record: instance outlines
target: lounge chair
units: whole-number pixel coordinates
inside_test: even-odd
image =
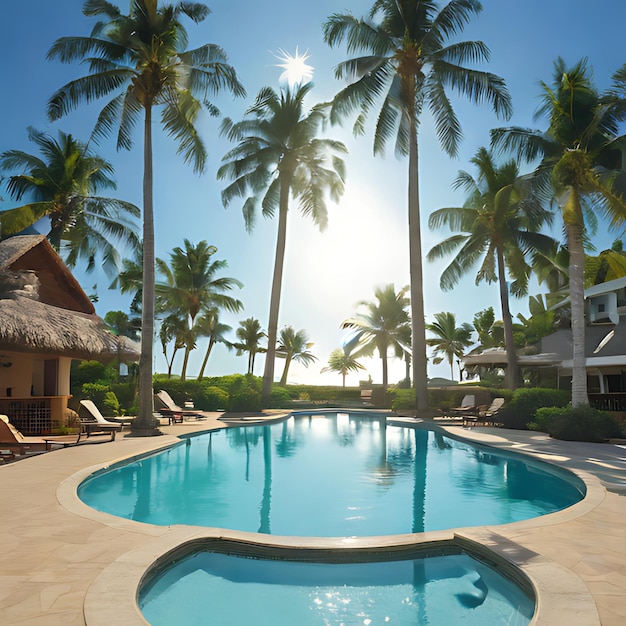
[[[15,459],[15,453],[13,450],[9,449],[0,449],[0,463],[3,464],[10,462]]]
[[[477,414],[478,409],[477,408],[475,400],[475,395],[471,394],[466,394],[463,398],[460,406],[449,409],[448,414],[452,416],[463,416],[471,414]]]
[[[111,436],[111,440],[115,440],[116,433],[122,431],[124,424],[110,421],[104,418],[95,404],[90,400],[81,400],[78,413],[82,425],[88,437],[92,434],[97,433],[109,433]]]
[[[494,419],[503,406],[505,401],[501,396],[493,399],[492,404],[482,410],[479,410],[477,414],[471,415],[465,415],[463,419],[463,427],[468,426],[481,424],[484,425],[497,425]]]
[[[37,449],[50,450],[50,445],[45,439],[37,437],[25,437],[14,425],[10,423],[9,418],[5,415],[0,415],[0,447],[10,451],[17,450],[20,455],[25,455],[29,451],[33,451]]]
[[[207,417],[194,410],[187,410],[182,408],[175,403],[167,391],[161,390],[154,396],[155,404],[155,409],[162,417],[167,417],[170,423],[182,423],[184,419],[193,417],[198,420],[203,419]]]

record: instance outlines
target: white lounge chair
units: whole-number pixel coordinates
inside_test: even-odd
[[[80,400],[79,415],[82,424],[88,437],[92,434],[97,432],[102,433],[111,433],[111,440],[115,439],[116,432],[121,432],[125,424],[116,422],[110,421],[103,417],[101,413],[93,401],[89,400]]]
[[[154,395],[155,403],[155,410],[159,412],[163,417],[167,417],[170,422],[178,423],[182,423],[184,418],[189,418],[193,417],[198,420],[206,419],[206,416],[199,412],[194,410],[187,410],[182,408],[176,404],[167,391],[161,390]]]

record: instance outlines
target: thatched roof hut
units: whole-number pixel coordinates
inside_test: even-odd
[[[94,359],[105,361],[119,358],[123,361],[139,360],[139,345],[124,337],[117,337],[108,330],[103,320],[96,315],[94,306],[69,270],[44,236],[24,235],[10,238],[0,242],[0,350],[19,352],[42,353],[79,359]]]

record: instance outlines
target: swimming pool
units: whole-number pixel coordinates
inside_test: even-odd
[[[382,416],[339,413],[316,415],[295,415],[278,424],[225,429],[188,438],[184,443],[157,454],[116,466],[89,478],[79,488],[79,497],[93,508],[126,518],[159,525],[188,524],[280,535],[325,537],[388,535],[471,526],[509,523],[561,510],[583,499],[585,491],[584,482],[568,473],[525,457],[459,441],[434,430],[388,425]]]
[[[382,561],[354,562],[347,556],[340,562],[297,562],[288,558],[274,559],[253,558],[204,550],[191,553],[152,577],[140,591],[139,602],[142,613],[153,626],[177,624],[288,626],[393,624],[397,626],[445,626],[462,623],[468,626],[526,626],[534,614],[534,599],[523,586],[509,579],[492,566],[461,551],[443,549],[427,555],[413,552],[404,558]]]

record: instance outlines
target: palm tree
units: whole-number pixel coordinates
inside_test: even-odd
[[[208,360],[213,348],[216,343],[222,343],[230,350],[233,346],[226,338],[226,334],[232,331],[232,327],[219,321],[219,311],[217,307],[212,307],[203,313],[196,321],[196,327],[198,335],[204,337],[208,337],[209,341],[206,352],[197,377],[198,381],[202,380]]]
[[[132,313],[142,316],[143,267],[142,254],[139,250],[133,259],[126,258],[121,261],[122,268],[110,285],[108,289],[119,289],[122,294],[132,293],[133,297],[129,308]]]
[[[213,256],[217,251],[217,247],[208,245],[207,241],[202,241],[195,245],[185,238],[183,248],[175,247],[170,255],[170,265],[157,258],[157,267],[165,282],[156,282],[156,309],[160,312],[178,317],[182,322],[183,331],[179,336],[183,341],[185,349],[180,381],[186,381],[186,372],[190,353],[195,348],[199,332],[196,321],[200,314],[215,309],[224,309],[230,312],[239,312],[243,307],[242,302],[225,293],[237,286],[242,287],[241,282],[233,278],[215,276],[219,271],[227,267],[227,262],[223,260],[213,260]]]
[[[365,370],[365,367],[357,361],[355,357],[350,354],[351,350],[348,343],[342,348],[338,348],[332,351],[328,360],[328,365],[321,369],[321,373],[329,371],[340,373],[342,377],[342,387],[345,387],[346,377],[349,372],[354,371]]]
[[[388,384],[388,350],[398,345],[405,347],[403,343],[407,335],[406,330],[410,325],[410,317],[408,312],[409,300],[406,296],[409,286],[404,287],[396,294],[393,283],[381,288],[375,288],[375,294],[376,302],[362,301],[357,305],[365,308],[365,312],[345,320],[342,324],[343,329],[353,330],[351,340],[359,344],[360,348],[356,351],[355,356],[369,356],[377,350],[382,361],[382,384],[386,391]]]
[[[167,374],[168,378],[171,378],[174,360],[177,352],[185,347],[185,334],[187,330],[187,321],[183,319],[176,313],[172,313],[161,320],[159,328],[159,337],[161,344],[164,357],[166,361],[168,370]],[[168,357],[168,346],[173,341],[174,343],[171,357]]]
[[[413,378],[418,412],[428,408],[427,379],[418,168],[418,125],[424,106],[428,106],[433,115],[437,133],[445,151],[452,156],[456,156],[461,135],[460,125],[446,94],[446,88],[451,88],[475,102],[490,101],[497,114],[511,114],[510,98],[502,79],[492,74],[463,66],[467,61],[473,65],[488,58],[489,51],[482,42],[463,42],[447,44],[450,38],[463,29],[473,14],[478,14],[482,8],[478,0],[451,0],[440,10],[435,2],[418,0],[375,0],[367,19],[357,19],[351,14],[333,14],[324,25],[324,39],[332,47],[346,40],[348,54],[359,53],[364,55],[341,63],[336,69],[336,77],[353,81],[334,98],[331,110],[331,121],[336,122],[355,111],[359,111],[354,128],[355,134],[363,134],[365,127],[365,120],[373,107],[380,101],[380,107],[374,135],[374,154],[382,154],[387,143],[395,138],[395,153],[408,157],[408,213],[411,301]]]
[[[234,124],[230,119],[224,120],[221,133],[239,144],[224,156],[223,164],[218,171],[218,178],[233,180],[221,194],[226,207],[234,197],[246,197],[243,207],[244,217],[248,231],[252,229],[259,199],[264,217],[272,218],[278,210],[278,231],[271,294],[268,328],[268,344],[262,387],[262,406],[268,406],[274,375],[274,366],[285,251],[287,220],[290,196],[296,201],[302,214],[310,218],[322,231],[327,223],[326,193],[337,203],[344,190],[344,162],[338,155],[346,152],[345,146],[337,141],[317,137],[326,119],[323,107],[316,107],[306,114],[304,110],[304,99],[313,87],[308,83],[277,92],[267,87],[260,91],[253,106],[248,109],[244,120]]]
[[[485,350],[503,346],[504,344],[504,338],[503,325],[501,321],[496,321],[493,307],[489,307],[479,312],[474,315],[473,322],[473,326],[478,336],[478,347],[471,352],[481,352]]]
[[[102,189],[116,189],[116,184],[112,177],[113,167],[107,161],[91,152],[86,145],[68,134],[59,131],[58,139],[29,127],[29,138],[39,149],[41,157],[17,150],[9,150],[0,154],[0,172],[21,172],[8,176],[7,189],[10,197],[19,203],[28,198],[28,203],[0,213],[2,236],[16,234],[45,217],[50,218],[50,230],[46,236],[57,252],[63,250],[68,267],[75,267],[79,258],[87,259],[87,272],[94,269],[97,255],[101,254],[105,271],[112,273],[119,264],[119,245],[137,249],[140,245],[134,220],[139,216],[139,209],[131,203],[96,195]]]
[[[453,188],[462,188],[469,194],[463,208],[444,208],[434,211],[429,217],[429,227],[435,229],[447,224],[456,233],[433,247],[426,256],[429,261],[438,260],[456,251],[456,256],[443,272],[440,281],[442,290],[451,290],[466,273],[482,258],[476,278],[476,285],[484,280],[488,283],[498,282],[507,356],[507,382],[510,389],[516,389],[521,383],[514,342],[512,316],[510,311],[507,275],[512,276],[511,292],[518,297],[526,294],[530,270],[526,257],[536,250],[546,251],[554,241],[549,237],[538,232],[544,224],[550,222],[551,214],[529,190],[527,181],[520,178],[517,164],[511,160],[499,166],[495,165],[491,153],[481,147],[471,161],[477,168],[479,175],[475,178],[462,170],[453,184]]]
[[[572,405],[577,406],[588,405],[585,357],[584,277],[585,254],[584,249],[585,211],[604,214],[613,226],[621,224],[626,217],[626,204],[623,197],[613,189],[614,174],[621,166],[621,153],[618,149],[618,123],[623,117],[623,111],[607,98],[600,95],[592,84],[590,68],[583,59],[569,69],[561,57],[555,62],[552,85],[543,83],[542,104],[536,116],[547,116],[549,124],[545,132],[518,127],[503,128],[492,130],[492,141],[495,148],[513,151],[519,158],[532,162],[540,158],[537,175],[550,184],[565,225],[569,260],[569,285],[573,350],[572,387]]]
[[[260,323],[256,318],[249,318],[239,322],[240,326],[236,331],[236,336],[239,342],[232,345],[237,351],[237,357],[248,352],[248,363],[247,374],[253,374],[254,365],[256,354],[266,352],[266,349],[261,346],[259,342],[265,337],[267,337],[266,333],[262,331]]]
[[[126,337],[136,341],[139,337],[140,333],[140,326],[141,320],[135,317],[131,318],[126,312],[119,311],[108,311],[104,317],[104,321],[111,331],[117,337]],[[120,356],[121,346],[121,341],[117,339],[117,346],[118,350],[117,359],[117,380],[119,383],[120,377],[120,372],[121,360]]]
[[[455,358],[462,358],[466,350],[473,342],[471,338],[473,329],[470,323],[464,323],[457,327],[455,314],[448,312],[441,312],[434,315],[435,322],[426,324],[426,330],[435,336],[426,339],[427,344],[435,349],[433,350],[435,357],[432,362],[435,364],[441,363],[445,359],[449,362],[451,373],[451,380],[454,380],[453,364]]]
[[[317,359],[309,350],[314,344],[308,341],[307,331],[301,330],[297,332],[290,325],[281,330],[279,338],[279,343],[276,349],[276,357],[285,359],[285,366],[279,384],[283,386],[287,384],[287,379],[288,371],[292,361],[302,363],[306,368]]]
[[[209,14],[208,6],[193,2],[180,2],[174,5],[159,5],[157,0],[130,0],[129,15],[122,14],[119,8],[106,0],[86,0],[82,12],[88,16],[101,16],[105,19],[97,23],[88,37],[64,37],[57,40],[49,50],[48,57],[62,62],[83,61],[87,63],[88,73],[60,88],[49,101],[48,116],[54,121],[83,103],[90,103],[102,97],[114,94],[99,115],[94,132],[96,138],[106,136],[117,125],[117,147],[130,149],[132,145],[132,131],[143,112],[144,146],[143,210],[143,274],[142,335],[139,374],[138,414],[132,425],[136,435],[158,435],[157,422],[153,416],[152,360],[154,333],[154,236],[152,130],[153,108],[162,108],[161,121],[167,133],[178,142],[180,155],[199,173],[205,169],[206,149],[194,124],[203,104],[213,116],[220,113],[208,100],[208,95],[225,88],[237,96],[243,96],[245,92],[223,50],[214,44],[207,44],[192,50],[186,50],[188,36],[180,17],[186,16],[196,23],[203,21]]]

